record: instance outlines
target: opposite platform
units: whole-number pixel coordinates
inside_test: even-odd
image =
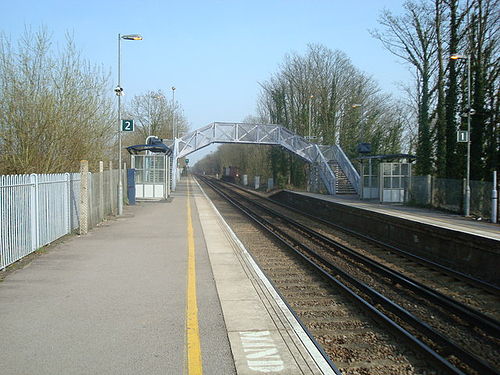
[[[409,220],[454,230],[484,237],[500,240],[500,225],[481,221],[477,221],[455,214],[422,208],[406,206],[399,204],[383,204],[339,195],[335,196],[297,191],[288,191],[291,193],[312,197],[317,199],[329,201],[344,205],[366,210],[380,213],[386,215],[398,217]]]

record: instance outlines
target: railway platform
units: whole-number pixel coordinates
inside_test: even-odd
[[[471,234],[477,236],[500,240],[500,225],[491,223],[486,221],[479,221],[464,217],[457,214],[447,213],[435,210],[406,206],[398,204],[384,204],[364,200],[360,200],[356,197],[339,195],[335,196],[305,192],[292,191],[293,193],[318,199],[337,203],[343,205],[357,208],[403,219],[431,225],[438,227],[447,228],[452,230]]]
[[[84,236],[67,237],[19,269],[7,272],[0,284],[0,352],[1,374],[22,374],[243,374],[275,373],[280,374],[331,374],[335,373],[240,242],[193,179],[182,179],[170,202],[143,203],[126,207],[123,216],[108,221]]]
[[[382,245],[394,248],[419,261],[438,269],[443,267],[459,278],[469,277],[492,284],[494,290],[500,283],[497,264],[500,260],[500,225],[491,223],[478,221],[452,214],[424,209],[391,204],[382,204],[364,201],[343,196],[330,196],[311,193],[282,190],[270,195],[270,199],[293,207],[303,212],[314,213],[314,216],[321,218],[339,227],[378,242]]]

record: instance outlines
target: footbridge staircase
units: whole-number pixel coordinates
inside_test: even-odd
[[[191,153],[201,149],[213,143],[255,144],[280,146],[295,154],[310,164],[321,180],[329,194],[348,193],[359,193],[360,185],[359,175],[342,150],[338,145],[329,146],[312,143],[282,126],[265,124],[233,123],[215,122],[184,135],[180,138],[175,139],[173,146],[173,154],[174,162],[172,166],[172,176],[177,176],[177,160],[182,159]],[[172,186],[175,190],[176,177],[172,182]]]

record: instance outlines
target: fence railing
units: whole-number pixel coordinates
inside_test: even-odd
[[[429,176],[412,176],[410,181],[408,195],[408,203],[413,205],[426,206],[458,213],[463,213],[464,193],[464,181],[456,179],[449,179],[437,178]],[[493,186],[493,182],[475,181],[470,181],[471,194],[470,205],[470,214],[484,218],[491,218],[491,210],[492,206],[491,199]]]
[[[80,213],[81,202],[82,198],[80,195],[81,173],[56,174],[6,175],[0,175],[0,270],[4,268],[36,250],[75,230],[80,228],[82,219]],[[92,228],[117,211],[117,198],[118,170],[101,171],[100,173],[88,173],[88,192],[87,196],[88,212],[86,220],[87,228]]]
[[[358,171],[354,167],[351,162],[342,149],[339,145],[334,145],[332,146],[320,146],[321,151],[327,160],[336,161],[343,172],[353,187],[359,195],[361,190],[360,177]]]

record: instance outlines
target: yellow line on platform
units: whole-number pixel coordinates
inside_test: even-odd
[[[187,297],[186,320],[187,342],[188,374],[191,375],[202,375],[202,370],[201,349],[199,332],[197,299],[196,292],[196,278],[195,255],[194,233],[192,223],[190,199],[190,184],[188,180],[187,185],[187,224],[188,246],[188,274]]]

